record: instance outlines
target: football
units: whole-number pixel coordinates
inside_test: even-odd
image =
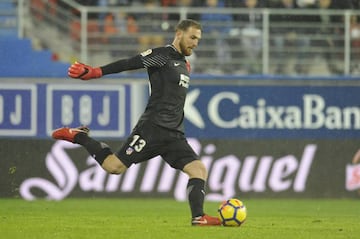
[[[223,226],[227,226],[238,227],[242,225],[245,221],[247,217],[247,210],[243,202],[238,199],[233,198],[223,202],[219,207],[218,210],[218,216]]]

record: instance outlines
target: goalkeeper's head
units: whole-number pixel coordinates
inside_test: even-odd
[[[173,43],[174,47],[183,55],[185,56],[189,56],[192,54],[192,50],[198,46],[199,41],[201,38],[201,32],[202,28],[200,23],[194,20],[190,19],[184,19],[186,20],[181,20],[177,25],[175,29],[175,37]]]

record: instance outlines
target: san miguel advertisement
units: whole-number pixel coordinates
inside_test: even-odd
[[[357,192],[360,188],[360,166],[352,164],[352,158],[360,141],[336,141],[318,140],[314,141],[300,140],[289,141],[277,140],[199,140],[189,137],[189,141],[209,170],[209,176],[207,184],[207,200],[220,201],[234,196],[249,197],[315,197],[358,197]],[[1,145],[7,149],[5,155],[2,152],[0,181],[1,197],[20,197],[27,200],[44,199],[59,200],[69,197],[97,196],[102,197],[132,197],[140,196],[163,197],[173,197],[178,200],[186,200],[186,192],[187,176],[171,168],[158,157],[147,162],[130,167],[124,175],[108,175],[84,149],[75,144],[62,141],[40,140],[0,140]],[[107,141],[112,148],[118,148],[121,142]]]
[[[207,186],[207,200],[217,201],[234,196],[252,197],[360,197],[360,110],[360,85],[333,84],[323,85],[306,83],[302,84],[232,84],[218,85],[208,81],[192,85],[189,90],[185,111],[185,125],[189,142],[210,171]],[[134,197],[138,196],[161,197],[173,197],[178,200],[186,200],[187,176],[172,169],[158,157],[145,163],[132,166],[124,175],[107,175],[83,149],[75,144],[52,140],[49,136],[53,129],[65,125],[73,126],[88,125],[92,130],[92,136],[101,138],[115,150],[119,148],[145,106],[148,91],[145,84],[75,84],[71,85],[30,83],[21,85],[3,83],[0,87],[0,197],[20,197],[28,200],[43,199],[59,200],[69,197],[97,196],[102,197]]]

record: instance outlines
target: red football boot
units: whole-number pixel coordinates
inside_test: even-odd
[[[74,137],[79,133],[83,133],[88,134],[90,130],[89,128],[84,126],[81,126],[77,128],[71,128],[67,127],[59,128],[53,131],[52,136],[54,139],[61,140],[65,140],[74,143]]]

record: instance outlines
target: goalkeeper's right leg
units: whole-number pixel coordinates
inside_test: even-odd
[[[76,135],[80,133],[88,134],[90,130],[88,127],[84,126],[79,126],[81,127],[74,128],[64,127],[56,129],[52,134],[52,136],[54,139],[61,140],[70,141],[68,142],[76,143],[75,140],[74,141]]]

